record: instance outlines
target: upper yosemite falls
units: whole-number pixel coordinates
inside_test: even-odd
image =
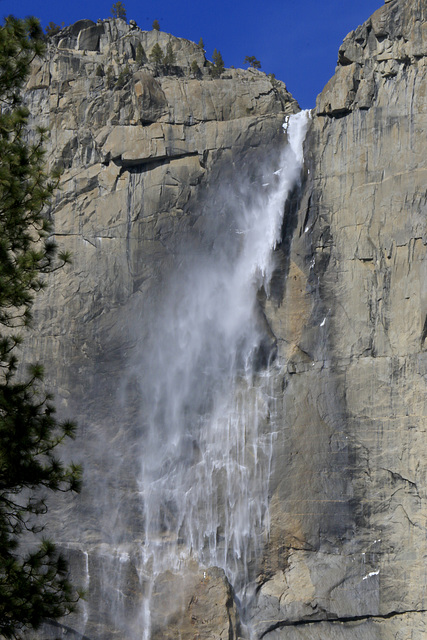
[[[70,559],[73,582],[87,591],[76,614],[42,628],[33,638],[105,640],[424,640],[427,636],[426,567],[427,545],[427,388],[427,137],[427,5],[425,0],[389,0],[364,23],[346,36],[339,50],[337,68],[311,112],[302,112],[282,82],[255,69],[226,69],[216,78],[201,46],[156,30],[145,32],[121,19],[81,20],[50,37],[46,59],[35,61],[25,94],[33,125],[49,128],[48,153],[50,167],[64,169],[50,212],[58,245],[72,253],[72,264],[49,275],[45,292],[37,296],[33,325],[23,345],[24,360],[45,363],[47,388],[54,391],[59,415],[78,421],[78,438],[63,450],[64,459],[83,463],[84,483],[81,495],[51,500],[47,531]],[[160,66],[148,56],[155,45],[173,50],[174,64]]]

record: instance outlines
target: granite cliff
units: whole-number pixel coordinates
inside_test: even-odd
[[[425,572],[425,460],[426,372],[425,339],[426,197],[425,178],[427,12],[425,2],[392,0],[379,9],[367,22],[346,37],[339,51],[336,73],[319,96],[305,145],[307,174],[301,199],[286,217],[287,228],[277,294],[266,302],[267,316],[279,343],[283,367],[283,427],[272,487],[272,524],[264,577],[258,596],[258,631],[264,638],[424,638],[426,633]]]
[[[299,110],[284,84],[256,70],[228,69],[215,79],[202,51],[196,44],[157,31],[145,32],[120,20],[108,20],[95,24],[83,20],[60,32],[50,44],[48,57],[35,65],[28,84],[27,101],[36,122],[50,128],[50,163],[63,169],[61,188],[51,210],[57,241],[74,255],[72,268],[54,274],[35,311],[35,330],[26,345],[26,358],[44,360],[48,386],[55,388],[60,412],[78,419],[82,435],[67,454],[84,462],[85,476],[83,493],[75,501],[52,505],[51,534],[68,551],[77,582],[86,586],[90,593],[79,617],[64,624],[89,637],[108,638],[124,632],[128,638],[141,637],[139,616],[149,587],[137,571],[139,548],[144,528],[137,481],[141,434],[138,380],[131,380],[135,363],[158,332],[152,310],[162,306],[172,276],[182,262],[206,249],[206,226],[215,242],[226,239],[228,213],[238,179],[254,181],[276,164],[284,142],[282,125],[286,116]],[[178,578],[171,572],[159,576],[149,610],[153,637],[190,636],[200,624],[204,634],[217,633],[219,637],[237,636],[238,621],[231,591],[223,571],[213,566],[207,571],[194,564],[183,568]],[[150,53],[157,43],[164,51],[170,43],[176,60],[169,67],[151,62]],[[117,592],[123,588],[124,604],[117,603]]]
[[[286,206],[282,237],[270,290],[259,293],[259,316],[274,373],[272,390],[278,418],[269,490],[270,527],[254,570],[256,588],[243,613],[221,569],[186,565],[180,577],[163,573],[156,582],[152,613],[152,638],[235,638],[245,634],[244,621],[255,637],[271,640],[423,639],[426,634],[426,473],[425,451],[427,298],[426,279],[426,110],[427,10],[423,0],[389,0],[366,23],[347,35],[339,51],[337,71],[318,98],[305,143],[305,168],[302,182]],[[82,435],[68,455],[84,459],[85,488],[80,498],[52,506],[51,532],[69,553],[76,579],[89,588],[80,619],[66,621],[62,631],[92,638],[122,637],[106,584],[122,575],[122,619],[129,619],[128,638],[135,636],[142,578],[125,558],[142,525],[137,504],[138,486],[131,472],[133,446],[140,435],[133,425],[140,401],[130,382],[124,405],[116,400],[122,374],[135,353],[146,349],[148,306],[161,304],[165,284],[185,252],[198,253],[206,224],[204,209],[216,210],[220,222],[229,203],[216,192],[219,181],[226,194],[243,176],[252,183],[275,166],[283,143],[282,121],[299,107],[282,84],[256,70],[227,70],[218,78],[212,78],[203,53],[195,44],[156,31],[143,33],[133,24],[110,20],[96,24],[83,20],[60,32],[50,46],[48,59],[34,66],[26,97],[37,122],[50,127],[51,163],[63,167],[62,189],[51,209],[57,240],[74,255],[72,268],[53,274],[46,292],[38,299],[33,332],[26,342],[26,358],[43,360],[61,412],[78,419]],[[157,41],[164,50],[170,42],[177,57],[167,71],[136,55],[139,43],[148,54]],[[120,541],[122,556],[112,534],[115,517],[127,535]],[[136,504],[130,516],[120,510],[123,501]]]

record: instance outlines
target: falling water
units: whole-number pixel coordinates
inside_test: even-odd
[[[138,578],[146,587],[140,622],[144,638],[150,638],[150,613],[151,591],[154,579],[164,572],[179,572],[191,557],[204,567],[216,566],[223,569],[241,600],[251,578],[250,571],[269,525],[268,488],[274,437],[274,408],[269,371],[273,341],[269,339],[257,300],[257,292],[263,287],[267,291],[274,266],[272,253],[280,237],[285,200],[301,174],[302,148],[308,116],[305,111],[288,118],[284,126],[289,141],[282,154],[280,167],[267,179],[269,184],[252,186],[254,193],[232,200],[232,205],[220,226],[217,219],[195,250],[183,256],[165,288],[163,297],[150,328],[149,342],[134,369],[138,375],[141,396],[140,431],[140,466],[137,479],[137,491],[141,512],[141,537]],[[126,563],[126,553],[120,563]]]

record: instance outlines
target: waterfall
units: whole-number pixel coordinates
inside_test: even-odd
[[[138,382],[142,408],[138,418],[136,446],[140,465],[136,472],[136,502],[141,530],[137,564],[139,580],[145,587],[138,625],[145,640],[150,637],[150,605],[154,580],[165,572],[178,573],[193,558],[201,567],[222,567],[240,600],[244,599],[252,567],[269,526],[268,488],[276,425],[270,371],[274,341],[269,338],[256,294],[263,287],[267,292],[274,266],[273,251],[280,238],[285,200],[300,176],[303,158],[302,149],[308,118],[307,111],[287,118],[284,127],[288,140],[281,157],[280,166],[262,183],[244,187],[245,193],[236,185],[238,195],[231,197],[226,213],[206,223],[202,238],[194,251],[182,252],[175,271],[164,285],[162,296],[148,330],[149,338],[132,370]],[[122,549],[116,556],[116,579],[120,580],[130,554]],[[121,616],[125,625],[126,612],[120,601]]]

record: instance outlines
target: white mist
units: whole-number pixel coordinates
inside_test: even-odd
[[[288,118],[284,126],[289,142],[283,152],[279,169],[268,178],[269,186],[253,185],[250,199],[234,200],[225,225],[204,242],[195,254],[186,256],[168,284],[166,294],[149,331],[150,339],[136,367],[141,387],[142,407],[141,416],[140,468],[136,470],[143,525],[139,555],[139,575],[146,588],[140,618],[141,638],[150,638],[150,600],[155,577],[166,571],[178,572],[191,557],[201,565],[222,567],[240,599],[244,599],[251,565],[256,559],[264,535],[268,528],[268,487],[273,450],[274,408],[271,391],[268,359],[260,365],[260,350],[266,337],[257,306],[257,291],[263,286],[267,292],[274,265],[273,251],[280,238],[285,201],[300,176],[303,158],[302,149],[309,113],[302,112]]]

